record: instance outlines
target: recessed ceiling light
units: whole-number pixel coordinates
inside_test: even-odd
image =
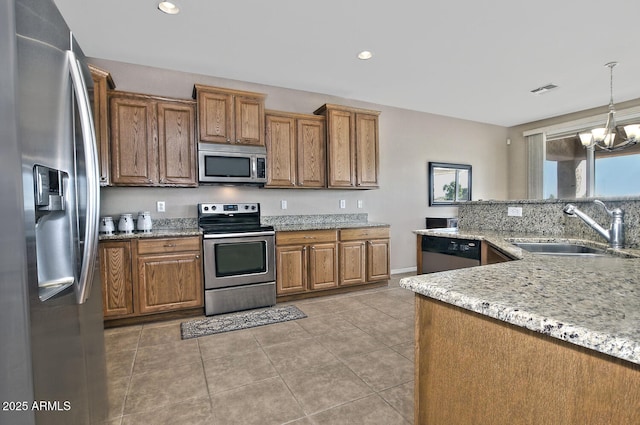
[[[169,1],[163,1],[158,4],[158,9],[163,12],[167,14],[172,14],[170,15],[178,14],[180,10],[178,6],[175,4]]]
[[[363,51],[361,51],[357,56],[358,58],[362,60],[366,60],[371,59],[373,55],[372,52],[365,50]]]

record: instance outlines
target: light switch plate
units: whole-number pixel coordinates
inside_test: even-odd
[[[522,207],[508,207],[507,215],[510,216],[522,217]]]
[[[346,207],[346,200],[340,200],[339,205],[341,209],[347,208]]]
[[[281,208],[282,210],[286,210],[288,208],[288,204],[286,200],[281,200]]]
[[[165,212],[165,201],[157,201],[157,212]]]

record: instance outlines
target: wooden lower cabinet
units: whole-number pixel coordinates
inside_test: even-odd
[[[175,311],[203,306],[203,290],[201,241],[199,236],[188,237],[147,239],[133,239],[125,241],[104,241],[100,243],[100,258],[105,319],[111,319],[140,316],[149,314]]]
[[[128,239],[127,241],[115,241],[101,242],[99,245],[100,269],[102,286],[103,313],[105,318],[131,315],[134,311],[133,302],[133,283],[131,261],[131,243]]]
[[[388,280],[390,276],[389,227],[373,227],[369,228],[340,229],[340,285],[354,285],[377,281]]]
[[[276,291],[278,296],[303,293],[311,291],[334,288],[338,286],[338,255],[337,234],[336,230],[320,230],[316,231],[292,232],[276,232]]]
[[[389,260],[389,227],[369,228],[283,232],[276,232],[276,284],[278,297],[302,295],[308,296],[325,294],[329,291],[339,291],[344,288],[380,282],[388,280],[390,275]]]
[[[416,295],[415,362],[415,410],[414,423],[423,425],[440,424],[472,425],[481,424],[505,425],[546,424],[563,425],[640,424],[640,365],[626,361],[420,295]]]
[[[494,264],[513,260],[513,259],[486,241],[481,241],[481,265]]]

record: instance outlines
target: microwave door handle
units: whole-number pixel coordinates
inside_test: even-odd
[[[83,304],[89,297],[92,285],[98,244],[99,198],[99,176],[96,140],[90,101],[88,95],[86,83],[82,74],[81,66],[73,51],[68,50],[67,54],[71,78],[79,113],[85,154],[87,195],[85,237],[80,276],[76,290],[77,304]]]
[[[255,179],[257,178],[257,157],[253,156],[252,157],[251,163],[252,168],[251,173],[252,171],[252,178]]]

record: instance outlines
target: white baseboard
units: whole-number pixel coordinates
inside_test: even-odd
[[[391,275],[398,274],[408,273],[411,272],[415,272],[417,271],[417,267],[415,266],[413,267],[411,267],[399,269],[392,269],[391,271]]]

